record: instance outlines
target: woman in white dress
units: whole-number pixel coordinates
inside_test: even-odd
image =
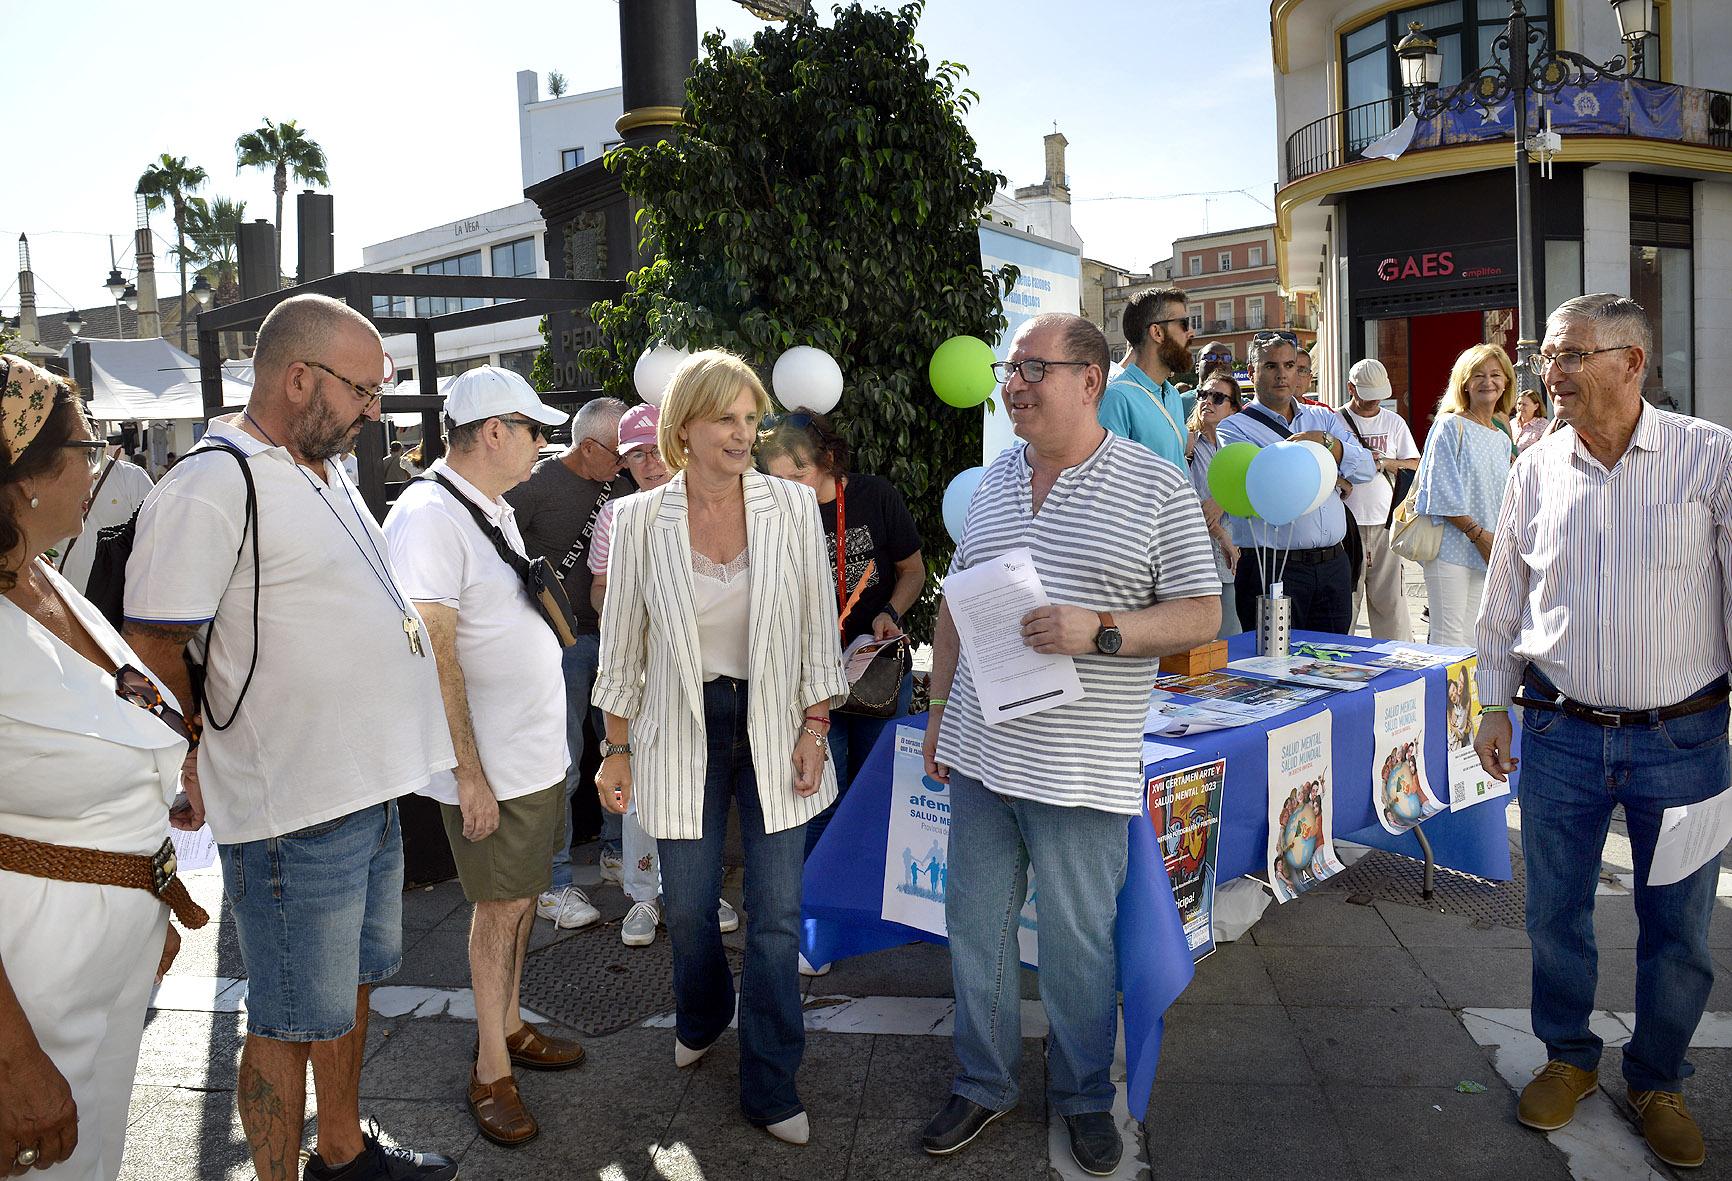
[[[120,1171],[129,1103],[149,995],[178,947],[165,904],[148,886],[92,884],[92,877],[151,879],[150,863],[166,842],[169,806],[187,748],[175,702],[162,698],[142,663],[101,615],[41,558],[53,540],[76,534],[101,446],[71,386],[17,357],[0,356],[0,670],[0,917],[0,1059],[10,1066],[0,1073],[0,1175],[17,1176],[37,1170],[54,1179],[113,1179]],[[177,883],[164,894],[192,926],[203,920]]]

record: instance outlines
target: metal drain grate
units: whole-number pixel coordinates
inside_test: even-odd
[[[1512,881],[1500,883],[1438,866],[1435,872],[1433,899],[1423,899],[1423,864],[1418,860],[1382,851],[1371,851],[1346,870],[1332,878],[1319,889],[1419,907],[1465,917],[1485,923],[1521,928],[1525,925],[1525,868],[1519,853],[1512,851]]]
[[[521,991],[522,1005],[589,1036],[600,1036],[612,1033],[674,1008],[671,942],[664,930],[650,947],[628,948],[621,944],[617,924],[607,922],[527,955]],[[742,955],[732,947],[726,949],[731,968],[737,973]]]

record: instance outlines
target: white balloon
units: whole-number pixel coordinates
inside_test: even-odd
[[[843,389],[843,374],[837,362],[825,351],[809,346],[796,346],[781,354],[772,369],[772,383],[777,400],[789,410],[802,409],[825,415],[837,405]]]
[[[1300,443],[1318,460],[1320,481],[1317,493],[1304,513],[1310,513],[1323,505],[1334,491],[1338,475],[1338,468],[1333,455],[1329,448],[1315,441],[1305,440]]]
[[[675,372],[690,355],[688,350],[659,343],[643,353],[634,367],[634,384],[640,397],[650,405],[660,407]]]

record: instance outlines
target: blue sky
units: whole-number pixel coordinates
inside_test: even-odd
[[[11,245],[28,232],[43,313],[107,300],[108,234],[129,254],[136,177],[162,150],[188,156],[212,175],[205,193],[245,199],[249,218],[274,215],[268,175],[234,175],[232,140],[264,118],[298,120],[331,155],[339,269],[359,265],[361,246],[521,200],[514,76],[518,69],[562,70],[574,92],[618,84],[617,9],[612,0],[491,0],[487,4],[366,0],[152,6],[118,0],[86,0],[68,5],[10,3],[1,17],[13,55],[0,86],[0,109],[30,112],[10,130],[12,157],[0,195],[0,310],[16,312]],[[1021,186],[1042,179],[1042,136],[1056,124],[1068,138],[1074,217],[1090,256],[1141,269],[1166,256],[1175,235],[1269,221],[1276,161],[1267,0],[930,0],[920,34],[933,59],[964,62],[982,100],[970,120],[984,162]],[[763,24],[729,0],[698,0],[699,27],[748,37]],[[157,214],[158,240],[174,236],[168,216]],[[293,259],[292,188],[285,259]],[[1226,190],[1215,198],[1145,199]]]

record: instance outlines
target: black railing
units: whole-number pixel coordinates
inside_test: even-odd
[[[1286,144],[1286,179],[1288,183],[1352,162],[1366,146],[1391,130],[1402,117],[1396,99],[1383,99],[1342,110],[1306,125],[1289,137]]]

